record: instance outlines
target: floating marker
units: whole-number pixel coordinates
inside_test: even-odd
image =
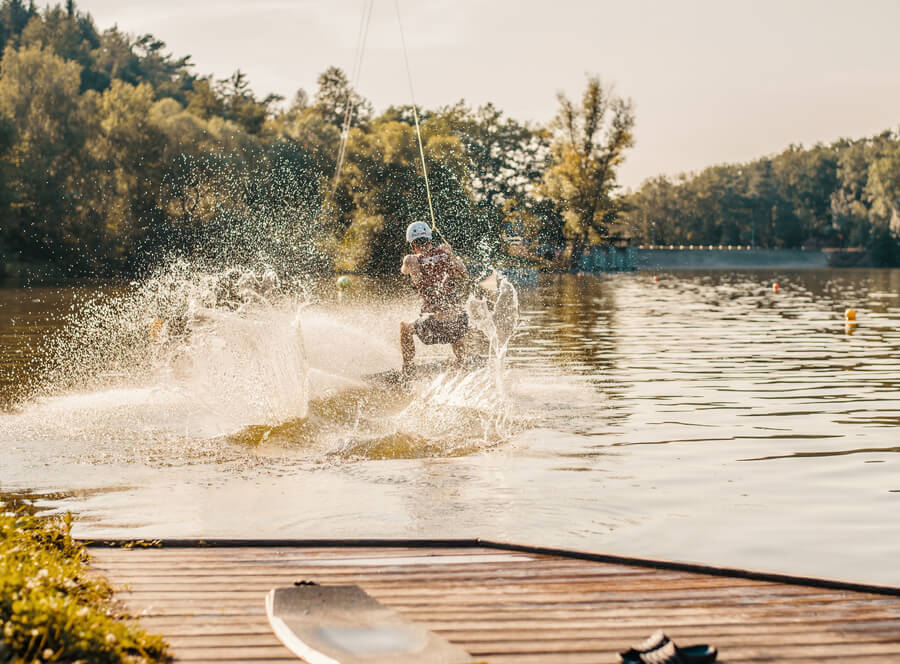
[[[856,319],[856,310],[852,308],[848,308],[845,312],[845,319],[848,321],[855,321]]]
[[[342,290],[349,288],[352,284],[351,278],[347,275],[342,275],[337,278],[336,283],[337,287]]]
[[[772,289],[774,293],[778,293],[780,289],[779,283],[775,282],[772,287]]]
[[[659,280],[659,277],[656,275],[653,276],[653,281],[656,282],[660,281]]]

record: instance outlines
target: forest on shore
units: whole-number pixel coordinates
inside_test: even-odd
[[[58,275],[135,276],[178,256],[224,264],[259,262],[296,271],[394,272],[405,249],[403,231],[408,222],[430,218],[411,105],[395,105],[377,115],[340,69],[331,66],[319,76],[315,92],[298,91],[292,100],[257,95],[241,70],[222,80],[196,74],[189,58],[168,54],[165,43],[151,35],[130,35],[115,27],[101,31],[73,1],[40,10],[22,0],[1,0],[0,15],[0,269],[41,269]],[[419,109],[426,161],[438,228],[460,253],[480,261],[550,257],[557,269],[576,268],[590,247],[623,236],[645,244],[750,244],[762,247],[866,246],[876,264],[900,264],[900,136],[896,133],[805,149],[798,147],[748,164],[716,166],[695,175],[647,180],[636,192],[622,192],[616,173],[633,143],[634,109],[596,77],[588,77],[582,97],[573,101],[560,94],[557,117],[545,127],[517,121],[490,104],[475,109],[463,102],[436,109]]]
[[[844,139],[806,149],[801,146],[791,146],[776,156],[760,158],[748,163],[711,166],[698,174],[652,178],[627,197],[627,212],[622,216],[633,237],[645,245],[739,245],[775,248],[867,247],[870,265],[900,265],[900,246],[896,237],[900,228],[900,133],[888,130],[877,136],[855,140]]]

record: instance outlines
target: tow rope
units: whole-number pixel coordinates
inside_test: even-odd
[[[347,143],[354,110],[354,100],[353,93],[358,87],[372,12],[374,0],[368,0],[364,5],[359,28],[353,67],[350,79],[350,85],[345,106],[338,155],[329,197],[333,198],[337,188],[339,176],[345,159]]]
[[[417,139],[423,173],[426,189],[426,193],[431,221],[431,229],[438,234],[441,239],[449,246],[450,244],[436,225],[436,222],[430,188],[424,152],[423,143],[415,98],[412,78],[407,49],[403,28],[399,5],[399,0],[395,0],[395,6],[398,23],[411,100]]]

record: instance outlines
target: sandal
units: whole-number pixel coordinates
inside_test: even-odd
[[[703,644],[680,648],[662,632],[658,631],[651,635],[646,641],[620,654],[622,664],[710,664],[716,660],[717,652],[716,647]]]
[[[630,648],[630,649],[619,654],[623,664],[641,664],[642,660],[640,655],[657,650],[669,642],[669,639],[661,630],[654,633],[643,642]]]

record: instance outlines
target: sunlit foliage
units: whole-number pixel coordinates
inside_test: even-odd
[[[18,513],[5,512],[6,506],[0,502],[0,661],[14,664],[43,661],[112,663],[127,662],[162,662],[170,660],[165,644],[160,637],[150,635],[133,623],[126,621],[108,583],[88,570],[86,550],[70,536],[71,515],[64,518],[44,518]]]
[[[190,58],[169,55],[164,42],[149,34],[134,36],[113,28],[101,32],[73,1],[40,10],[22,0],[0,0],[0,242],[0,267],[62,275],[139,275],[174,257],[235,261],[267,255],[284,269],[325,272],[336,269],[371,272],[395,271],[404,248],[402,230],[411,220],[431,221],[411,106],[392,106],[378,116],[339,68],[329,67],[320,75],[316,91],[299,90],[288,104],[276,94],[258,98],[241,69],[221,80],[195,73]],[[890,132],[868,139],[790,149],[749,163],[713,166],[698,174],[651,178],[634,193],[623,195],[616,174],[633,142],[634,112],[630,102],[591,76],[577,104],[560,93],[558,114],[550,127],[536,127],[508,118],[491,103],[475,109],[462,102],[439,109],[418,109],[437,228],[460,252],[481,263],[508,259],[513,246],[520,256],[554,258],[556,266],[576,268],[587,248],[622,235],[650,244],[713,244],[776,247],[867,246],[876,264],[900,261],[899,135]],[[342,168],[335,168],[348,108],[350,113]]]
[[[572,241],[571,262],[575,265],[579,264],[586,247],[608,239],[610,226],[621,210],[616,191],[617,187],[616,170],[623,160],[625,151],[633,145],[634,112],[630,101],[616,96],[611,87],[604,87],[597,77],[590,77],[580,104],[574,104],[560,92],[559,97],[560,109],[553,124],[554,134],[551,164],[544,176],[544,192],[564,210],[565,225],[564,232]]]
[[[376,117],[369,102],[354,91],[342,70],[330,66],[321,75],[313,95],[299,90],[289,105],[276,95],[257,98],[242,70],[220,80],[194,74],[189,57],[176,58],[152,35],[131,36],[115,28],[101,32],[73,2],[39,11],[16,0],[0,1],[0,33],[5,49],[0,69],[0,264],[20,262],[60,274],[118,275],[143,273],[174,257],[256,262],[264,254],[281,267],[304,270],[395,271],[404,249],[403,229],[411,220],[431,220],[411,107],[393,107]],[[536,243],[564,239],[557,233],[540,233],[543,224],[561,226],[559,208],[535,191],[549,158],[549,133],[507,118],[491,104],[475,110],[461,103],[443,109],[421,112],[425,159],[438,229],[460,251],[485,262],[499,257],[509,236],[521,235]],[[344,166],[334,173],[348,103],[350,111]]]
[[[624,218],[637,241],[655,245],[747,245],[772,248],[866,247],[871,265],[900,265],[900,134],[889,132],[862,140],[841,140],[828,145],[819,144],[807,149],[793,145],[780,154],[747,163],[715,166],[693,175],[651,178],[625,200],[629,210]]]

